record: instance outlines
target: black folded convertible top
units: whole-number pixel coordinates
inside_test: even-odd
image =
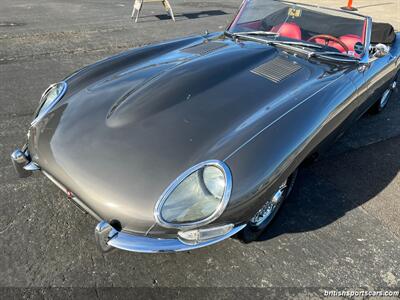
[[[378,43],[387,44],[393,44],[396,38],[396,35],[393,26],[387,23],[378,23],[374,22],[372,28],[371,43],[374,44],[380,44]]]

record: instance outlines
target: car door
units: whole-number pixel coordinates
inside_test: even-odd
[[[366,93],[365,97],[365,102],[360,104],[360,114],[364,113],[368,108],[381,98],[385,90],[389,88],[396,74],[396,57],[389,52],[389,53],[382,57],[378,58],[371,58],[369,64],[364,67],[363,74],[363,79],[365,90],[360,92]],[[361,94],[359,95],[363,98]]]

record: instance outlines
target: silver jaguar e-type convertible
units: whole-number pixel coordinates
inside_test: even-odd
[[[161,252],[189,250],[213,244],[235,235],[245,242],[256,240],[274,217],[293,187],[298,168],[303,161],[322,150],[368,110],[378,112],[385,107],[395,86],[400,67],[400,36],[390,24],[372,22],[371,18],[350,12],[284,1],[270,0],[245,0],[226,31],[180,39],[127,51],[89,66],[52,85],[44,92],[28,132],[26,144],[11,154],[16,171],[22,178],[39,170],[65,192],[70,200],[99,221],[95,231],[96,241],[103,251],[115,248],[140,252]]]

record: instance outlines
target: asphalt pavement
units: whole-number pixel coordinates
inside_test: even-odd
[[[294,288],[313,287],[336,288],[345,287],[400,288],[400,174],[400,95],[398,90],[394,94],[386,111],[379,115],[366,115],[359,121],[326,153],[317,161],[301,169],[296,187],[274,222],[258,242],[245,245],[234,239],[206,248],[184,253],[149,255],[119,251],[101,254],[96,247],[93,234],[96,221],[78,211],[55,186],[40,174],[21,180],[16,178],[9,157],[10,152],[22,143],[42,91],[51,83],[56,82],[75,70],[103,58],[130,48],[177,37],[224,29],[239,5],[240,0],[214,1],[172,1],[177,18],[176,24],[167,18],[160,3],[145,4],[140,22],[136,24],[130,19],[132,1],[46,0],[38,2],[23,0],[3,0],[0,4],[0,274],[0,287],[245,287]]]

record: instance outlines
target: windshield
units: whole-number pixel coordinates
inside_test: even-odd
[[[238,14],[227,30],[231,33],[254,34],[277,42],[282,41],[293,41],[318,45],[322,46],[323,50],[332,52],[345,54],[355,58],[359,58],[364,54],[365,34],[367,24],[366,17],[343,11],[324,8],[298,3],[276,0],[245,0]],[[262,32],[267,33],[262,36]]]

